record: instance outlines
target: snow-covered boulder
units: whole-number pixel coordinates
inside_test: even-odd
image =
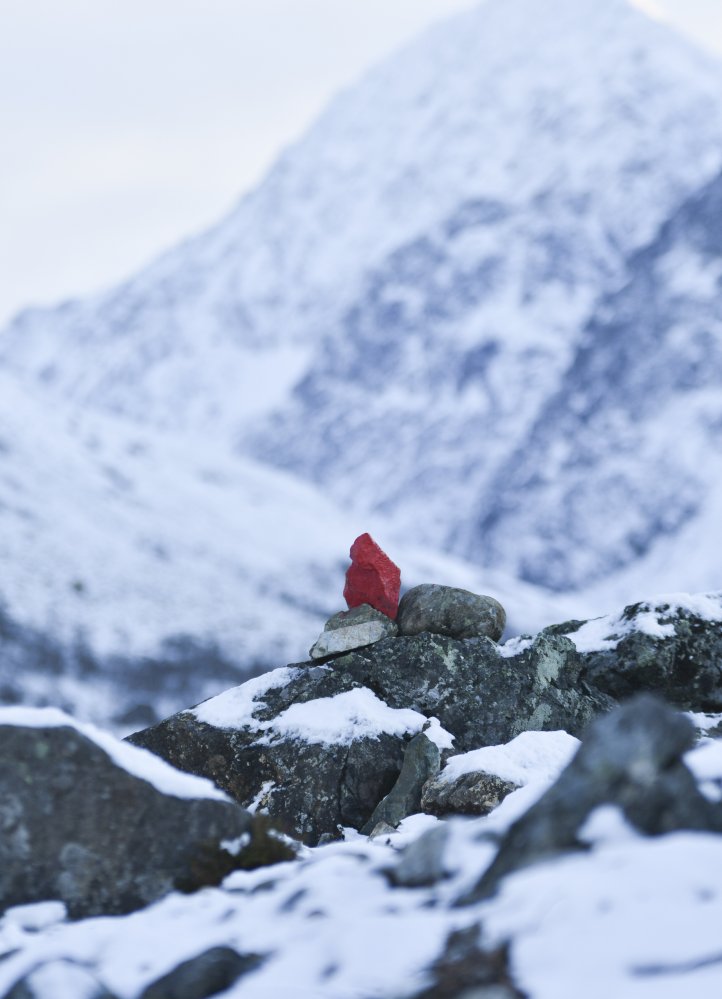
[[[577,733],[597,714],[614,706],[611,700],[581,686],[581,659],[567,637],[541,635],[533,642],[502,649],[487,638],[456,640],[444,636],[426,634],[387,639],[320,665],[313,662],[282,668],[243,684],[128,738],[131,742],[152,750],[179,768],[210,778],[246,807],[262,806],[280,827],[312,844],[324,834],[336,834],[339,826],[364,827],[381,800],[391,791],[399,778],[408,740],[422,731],[429,718],[438,718],[445,749],[469,750],[484,745],[502,743],[529,729],[562,729]],[[427,759],[421,768],[425,780],[432,776]],[[407,800],[417,802],[416,783]]]
[[[370,820],[398,823],[411,809],[439,813],[485,814],[525,781],[493,770],[493,760],[463,761],[435,780],[443,756],[419,741],[402,771],[407,745],[433,717],[461,755],[504,744],[527,732],[560,733],[562,754],[591,721],[635,692],[662,692],[674,706],[687,711],[709,711],[722,706],[722,680],[718,664],[722,661],[722,602],[716,594],[679,597],[631,607],[616,616],[550,626],[533,639],[514,639],[501,646],[487,638],[456,639],[427,633],[387,638],[320,664],[314,661],[277,669],[129,737],[134,744],[148,748],[181,769],[209,778],[245,807],[265,809],[280,828],[310,844],[347,826],[371,831]],[[393,795],[377,813],[381,800]],[[451,742],[441,747],[447,757]]]
[[[563,731],[555,732],[524,732],[506,745],[485,747],[462,754],[451,756],[442,771],[424,786],[420,805],[424,812],[439,816],[456,813],[471,815],[486,815],[495,809],[506,796],[544,774],[555,775],[570,760],[580,741]]]
[[[584,622],[574,622],[547,630],[566,634],[585,659],[585,679],[614,698],[623,699],[641,690],[654,691],[682,710],[722,712],[722,592],[706,594],[670,594],[629,606],[620,614],[614,614]]]
[[[61,900],[72,917],[126,912],[142,907],[180,886],[192,887],[199,874],[193,866],[203,859],[204,852],[226,841],[251,840],[252,817],[207,780],[175,770],[163,760],[90,727],[74,723],[71,718],[53,709],[9,708],[0,711],[0,908],[53,899]]]

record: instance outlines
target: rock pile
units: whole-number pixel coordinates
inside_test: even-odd
[[[553,626],[532,639],[516,639],[499,646],[489,636],[460,639],[428,632],[384,638],[360,648],[275,671],[132,736],[131,742],[150,749],[181,769],[210,778],[244,806],[259,804],[280,827],[308,844],[337,834],[340,827],[371,830],[382,823],[395,824],[417,806],[438,815],[453,811],[484,815],[516,786],[492,774],[467,772],[454,783],[435,778],[450,755],[506,743],[527,731],[558,731],[579,735],[594,718],[610,711],[619,702],[612,694],[621,671],[628,691],[654,690],[663,669],[670,678],[667,689],[678,693],[676,706],[688,710],[722,710],[722,641],[717,623],[686,608],[637,606],[618,618]],[[671,681],[683,668],[690,681],[685,688]],[[430,719],[437,719],[422,739],[416,739]],[[663,664],[650,674],[649,663]]]
[[[321,660],[370,645],[382,639],[399,635],[412,636],[426,633],[442,635],[457,639],[487,637],[496,642],[501,639],[506,625],[506,614],[501,604],[492,597],[475,594],[463,589],[435,584],[423,584],[410,589],[399,602],[400,570],[367,533],[357,538],[350,550],[351,564],[347,572],[344,594],[350,610],[337,613],[328,620],[321,635],[309,652],[311,658]]]

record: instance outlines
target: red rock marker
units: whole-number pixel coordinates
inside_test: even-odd
[[[349,609],[366,603],[392,619],[396,618],[398,608],[400,585],[400,570],[375,542],[368,533],[364,533],[355,540],[350,550],[351,564],[346,574],[346,581],[343,594]]]

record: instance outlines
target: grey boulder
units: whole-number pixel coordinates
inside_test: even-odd
[[[445,636],[423,634],[418,636],[389,638],[321,664],[311,662],[273,672],[129,737],[130,741],[153,751],[181,769],[210,778],[242,804],[264,807],[275,825],[312,846],[325,834],[336,835],[339,825],[361,829],[398,781],[409,739],[423,728],[425,720],[434,716],[454,739],[455,752],[504,743],[529,729],[581,731],[591,719],[615,703],[580,683],[581,658],[567,637],[542,635],[516,655],[502,655],[497,644],[484,637],[460,642]],[[390,729],[369,731],[364,725],[356,726],[350,736],[323,738],[295,723],[302,717],[331,721],[345,703],[354,703],[356,696],[371,702],[373,712],[391,719],[404,718],[409,710],[417,713],[415,724],[400,732],[392,723]],[[226,703],[243,705],[242,712],[214,716],[214,705]],[[407,790],[399,786],[397,797],[407,799]]]
[[[118,764],[102,746],[71,725],[42,726],[0,724],[0,908],[53,899],[64,901],[71,917],[125,913],[144,906],[183,884],[193,887],[192,867],[200,851],[228,839],[236,839],[251,831],[252,817],[230,800],[224,800],[211,786],[207,797],[201,784],[196,798],[192,787],[186,798],[167,793]],[[118,742],[119,748],[140,758],[144,755]],[[188,788],[188,776],[170,773]],[[158,761],[148,758],[157,771]]]
[[[463,774],[453,780],[445,779],[440,775],[430,780],[424,785],[420,803],[422,811],[438,816],[457,814],[483,816],[488,814],[501,803],[508,794],[517,789],[516,785],[495,775],[478,771],[471,773]]]
[[[422,584],[411,589],[401,598],[397,619],[399,634],[409,636],[428,632],[458,639],[485,637],[498,641],[502,636],[506,623],[506,613],[500,603],[490,596],[479,595],[463,589],[435,584]]]

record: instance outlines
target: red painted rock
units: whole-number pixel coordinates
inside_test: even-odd
[[[367,532],[357,538],[350,549],[352,563],[346,574],[346,581],[343,595],[350,609],[365,603],[394,620],[397,614],[400,588],[400,570],[375,542]]]

